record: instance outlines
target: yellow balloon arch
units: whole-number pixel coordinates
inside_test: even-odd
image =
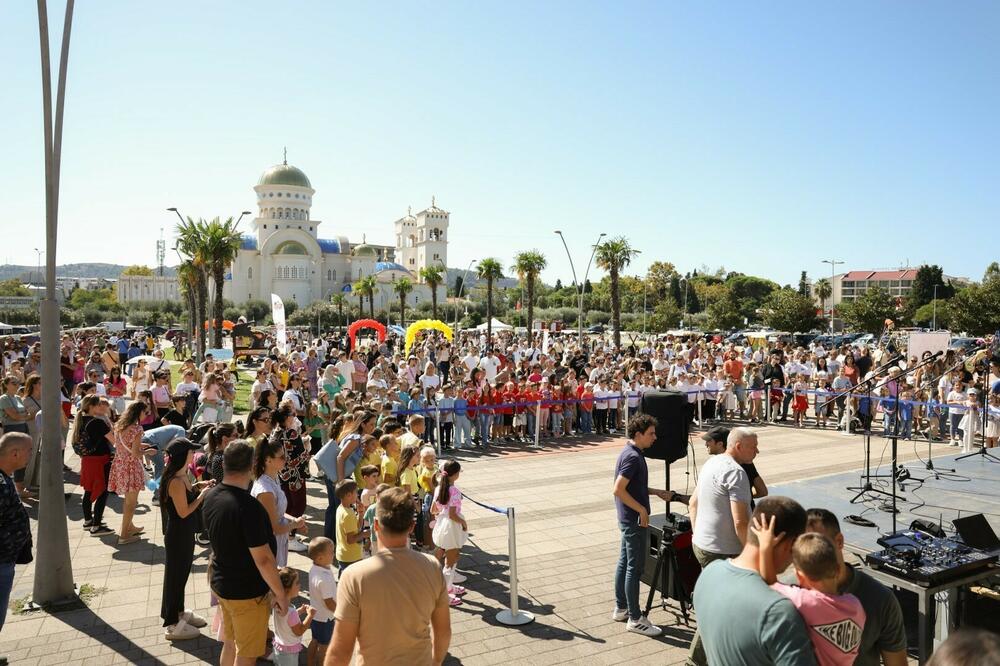
[[[425,319],[416,321],[407,327],[405,334],[405,348],[404,353],[408,354],[411,347],[416,338],[417,333],[422,330],[433,329],[442,332],[449,341],[453,340],[453,331],[449,326],[440,320]]]

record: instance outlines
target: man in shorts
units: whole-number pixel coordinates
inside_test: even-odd
[[[287,614],[288,599],[279,578],[275,557],[276,543],[267,511],[249,492],[254,451],[253,446],[245,440],[235,440],[226,447],[223,459],[224,476],[221,483],[207,494],[203,506],[203,515],[213,552],[210,581],[211,588],[218,598],[223,617],[225,641],[220,659],[221,666],[252,665],[267,653],[267,629],[273,603],[282,618]],[[273,595],[272,601],[268,597],[269,589]]]

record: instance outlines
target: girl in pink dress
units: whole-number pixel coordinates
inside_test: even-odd
[[[123,545],[137,541],[143,529],[135,526],[132,521],[137,503],[138,492],[145,486],[145,473],[142,462],[142,442],[143,430],[140,422],[150,409],[144,402],[136,401],[128,406],[115,425],[115,454],[111,465],[108,487],[110,491],[123,496],[123,516],[119,535],[118,544]]]

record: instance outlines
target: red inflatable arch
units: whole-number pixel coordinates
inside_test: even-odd
[[[386,337],[386,327],[376,320],[370,319],[361,319],[353,322],[348,328],[348,333],[350,341],[350,347],[354,349],[357,332],[362,329],[373,329],[377,331],[379,342],[383,342]]]

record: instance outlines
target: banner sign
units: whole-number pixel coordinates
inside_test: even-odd
[[[272,293],[271,297],[272,303],[272,317],[276,331],[276,344],[281,354],[287,353],[287,344],[285,314],[285,310],[281,298],[277,295]]]

